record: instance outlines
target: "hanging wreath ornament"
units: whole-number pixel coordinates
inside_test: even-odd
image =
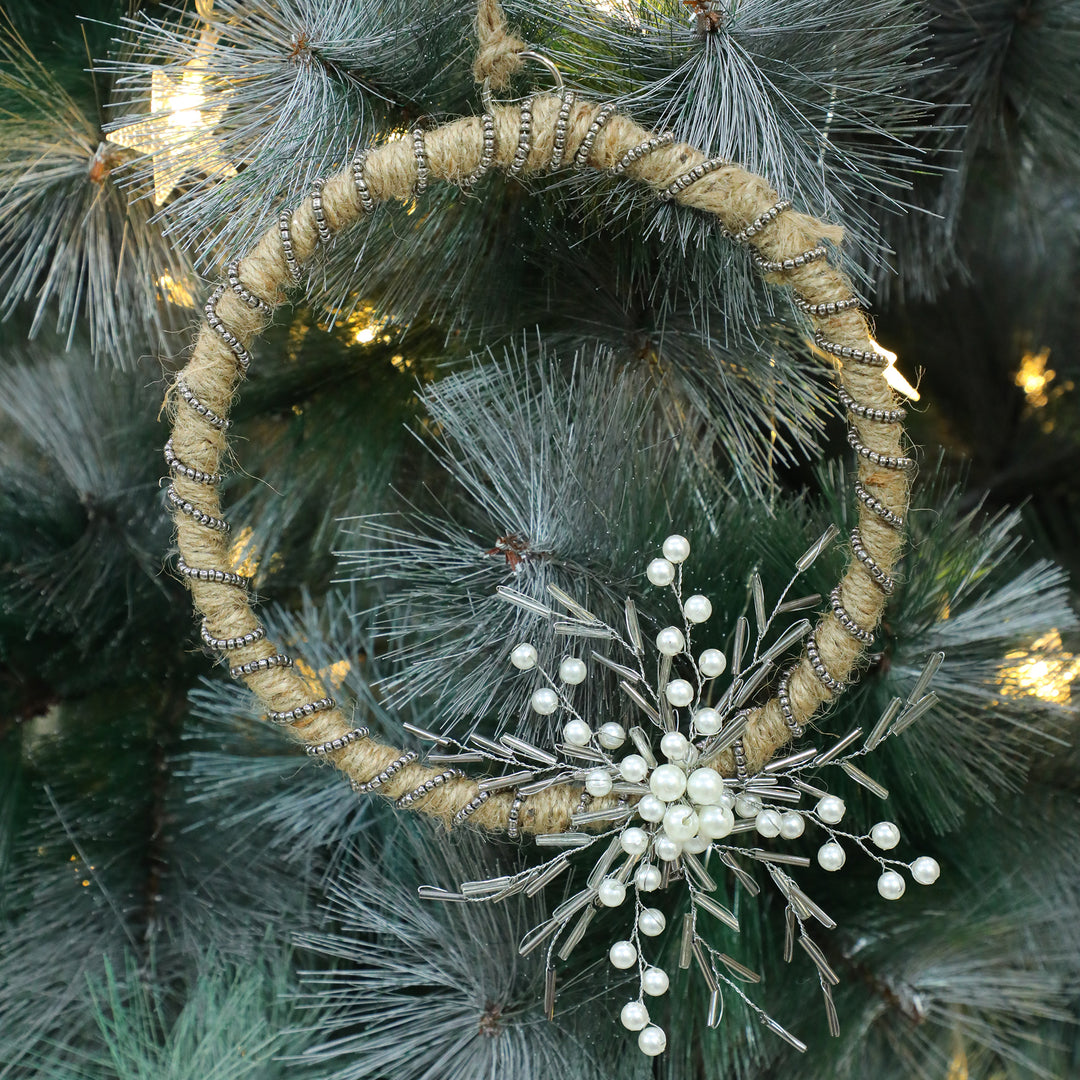
[[[422,897],[453,902],[487,902],[537,892],[568,870],[580,850],[595,851],[587,882],[520,942],[522,954],[547,946],[547,1014],[555,1008],[555,958],[566,959],[602,908],[621,908],[632,888],[634,911],[627,936],[613,942],[611,964],[638,971],[639,991],[619,1015],[647,1055],[664,1051],[667,1033],[650,1019],[645,999],[666,993],[669,975],[646,960],[647,939],[664,933],[667,917],[646,901],[650,892],[680,881],[690,898],[681,920],[680,966],[697,965],[711,990],[708,1022],[719,1023],[725,992],[739,995],[773,1031],[802,1050],[805,1045],[751,1001],[742,987],[758,976],[711,943],[698,918],[706,914],[731,934],[739,931],[736,915],[715,898],[717,872],[754,895],[761,887],[739,860],[761,863],[786,902],[788,960],[797,941],[818,969],[830,1031],[839,1032],[830,989],[838,978],[808,932],[811,924],[836,925],[788,874],[810,858],[737,842],[736,837],[796,839],[809,823],[826,834],[816,859],[826,870],[839,870],[853,847],[879,863],[878,893],[890,900],[905,892],[904,869],[920,884],[932,884],[940,870],[931,857],[903,863],[882,856],[901,840],[896,825],[882,820],[863,835],[839,831],[845,803],[820,786],[819,770],[833,765],[883,799],[889,794],[854,762],[911,723],[935,703],[928,683],[942,656],[936,653],[906,701],[895,699],[868,732],[858,728],[828,746],[776,756],[853,679],[878,626],[901,551],[912,461],[903,447],[903,413],[882,374],[888,362],[876,347],[849,279],[827,257],[842,231],[797,211],[758,175],[642,128],[609,105],[583,101],[563,85],[554,66],[511,35],[497,1],[480,0],[476,80],[484,84],[484,113],[360,151],[349,166],[322,182],[233,265],[209,299],[192,356],[168,392],[173,431],[164,451],[172,480],[167,494],[177,527],[178,569],[192,591],[206,645],[228,656],[231,675],[250,686],[272,722],[287,727],[311,755],[333,762],[360,792],[375,792],[454,827],[468,823],[515,837],[530,833],[552,857],[515,875],[462,884],[458,892],[425,886]],[[520,176],[566,169],[594,169],[648,185],[659,198],[712,214],[731,242],[744,245],[770,284],[793,289],[795,303],[813,323],[815,345],[835,359],[839,393],[857,460],[858,525],[850,537],[851,559],[816,626],[804,619],[775,634],[775,618],[800,606],[782,596],[769,614],[758,578],[752,580],[757,634],[743,617],[736,624],[730,658],[714,648],[693,657],[691,635],[713,612],[707,596],[682,594],[689,542],[673,534],[645,571],[650,583],[670,592],[680,620],[646,642],[632,601],[626,600],[625,627],[609,627],[564,591],[551,587],[552,606],[506,587],[499,594],[552,627],[617,679],[641,721],[628,729],[610,719],[595,730],[573,705],[573,688],[589,675],[586,660],[569,654],[552,673],[538,667],[538,651],[529,641],[514,644],[507,661],[540,682],[529,703],[538,714],[566,716],[557,745],[543,748],[509,734],[496,741],[475,734],[463,741],[411,727],[412,734],[435,745],[426,758],[376,741],[324,692],[316,692],[269,637],[253,611],[247,578],[231,569],[219,491],[231,399],[251,364],[249,348],[317,251],[392,199],[409,201],[435,179],[470,190],[495,168]],[[556,93],[534,93],[521,104],[495,105],[491,98],[528,59],[540,60],[556,74]],[[799,560],[792,583],[837,535],[834,527]],[[477,780],[459,766],[487,762],[494,774]],[[752,703],[781,663],[774,696]],[[783,655],[805,638],[802,654],[783,667]],[[731,682],[721,694],[716,681],[727,670]]]

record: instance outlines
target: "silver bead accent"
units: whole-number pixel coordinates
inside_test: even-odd
[[[239,258],[228,265],[226,273],[230,288],[249,307],[266,315],[272,314],[274,308],[271,304],[256,296],[242,284],[239,278]]]
[[[860,306],[861,302],[858,297],[853,296],[840,300],[812,304],[799,295],[791,297],[796,307],[810,315],[820,317],[831,316]]]
[[[174,473],[194,482],[209,485],[216,485],[221,481],[222,477],[220,473],[207,473],[187,465],[178,458],[173,450],[172,437],[165,444],[163,452],[168,468]]]
[[[842,345],[827,339],[821,331],[816,331],[814,337],[815,342],[818,347],[836,357],[870,367],[884,368],[889,366],[890,361],[887,357],[876,351]]]
[[[856,452],[878,466],[898,471],[903,471],[913,467],[915,463],[914,459],[906,456],[895,456],[885,455],[872,450],[861,443],[855,430],[849,429],[847,437],[849,443]]]
[[[802,736],[805,730],[803,726],[796,721],[792,704],[790,700],[789,687],[790,679],[796,669],[792,666],[782,676],[777,689],[777,697],[786,723],[792,733],[793,738],[798,738]]]
[[[279,234],[282,246],[284,259],[291,279],[296,286],[302,282],[302,270],[296,257],[291,235],[292,209],[284,208],[280,213],[278,221]]]
[[[233,354],[244,375],[251,364],[251,355],[236,336],[228,329],[216,313],[216,305],[224,293],[226,286],[222,284],[217,286],[205,305],[204,316],[206,322],[214,332],[220,336]]]
[[[657,194],[661,201],[672,201],[683,191],[714,171],[731,164],[727,159],[717,157],[703,161],[679,177],[666,188]]]
[[[674,142],[675,137],[673,132],[665,132],[659,135],[653,136],[627,151],[617,163],[606,171],[612,177],[622,175],[628,167],[659,148],[670,145]]]
[[[333,240],[333,235],[328,225],[322,202],[322,190],[325,183],[325,178],[319,178],[312,184],[311,202],[312,210],[319,236],[319,242],[325,246]]]
[[[281,667],[292,667],[294,663],[293,659],[285,654],[278,653],[271,656],[231,667],[229,673],[231,678],[238,679],[258,673]]]
[[[844,408],[861,419],[888,424],[900,423],[904,420],[907,414],[904,408],[888,409],[875,408],[857,403],[843,387],[837,387],[837,396]]]
[[[365,177],[366,162],[370,151],[364,148],[355,157],[353,163],[353,178],[359,201],[363,212],[368,215],[374,214],[376,206]]]
[[[555,171],[562,166],[564,157],[569,116],[575,100],[575,95],[573,91],[565,88],[562,91],[562,99],[554,130],[553,151],[548,167],[550,171]]]
[[[253,630],[239,636],[224,638],[215,637],[209,633],[206,619],[204,618],[201,625],[200,634],[203,641],[209,648],[222,652],[235,650],[249,646],[265,638],[267,632],[264,626],[259,625]]]
[[[824,245],[819,245],[793,256],[777,261],[767,260],[751,247],[751,256],[761,272],[766,273],[782,273],[796,269],[827,256],[828,250]]]
[[[468,191],[490,170],[495,158],[495,127],[493,114],[484,113],[481,118],[483,130],[483,146],[480,160],[474,171],[459,184],[462,189]]]
[[[517,839],[520,835],[520,828],[519,819],[521,808],[527,797],[519,792],[515,792],[513,801],[508,813],[507,826],[507,834],[510,839]]]
[[[855,556],[863,565],[883,593],[887,596],[891,596],[895,588],[895,580],[884,571],[868,552],[863,544],[859,529],[855,528],[850,535],[850,542]]]
[[[821,683],[835,696],[841,694],[846,688],[846,684],[835,678],[827,671],[819,653],[814,636],[810,636],[806,645],[807,655],[815,674]]]
[[[462,824],[492,796],[492,791],[484,791],[478,793],[475,797],[454,815],[451,824],[451,828],[456,827]]]
[[[174,485],[170,484],[166,491],[166,497],[175,509],[190,517],[199,524],[207,528],[224,533],[231,532],[231,526],[226,520],[206,513],[183,498],[176,490]]]
[[[342,749],[352,743],[368,735],[368,728],[361,727],[347,731],[342,735],[321,743],[307,746],[305,749],[308,756],[323,756]]]
[[[522,170],[530,153],[532,142],[532,111],[535,95],[530,95],[522,104],[520,110],[520,122],[518,143],[515,156],[507,171],[508,176],[518,176]]]
[[[574,156],[572,164],[574,169],[580,171],[588,167],[588,161],[595,140],[601,130],[615,112],[617,107],[615,103],[606,103],[599,111],[587,131]]]
[[[182,557],[178,555],[176,566],[177,572],[188,578],[246,589],[250,587],[252,578],[232,572],[215,569],[195,568],[186,564]]]
[[[429,180],[429,164],[425,140],[425,134],[422,127],[418,126],[412,130],[413,151],[416,162],[416,178],[413,189],[414,196],[420,196],[426,191]]]
[[[854,485],[855,494],[859,501],[888,525],[902,531],[906,525],[905,519],[887,508],[883,503],[868,492],[861,482],[856,481]]]
[[[746,761],[744,739],[740,736],[732,745],[733,754],[735,759],[736,771],[737,778],[742,781],[746,780],[748,776],[747,759]]]
[[[308,718],[320,712],[331,711],[337,706],[334,698],[325,696],[317,700],[306,703],[287,711],[267,711],[266,718],[269,722],[277,724],[291,724],[299,720]]]
[[[231,421],[219,416],[197,398],[184,381],[182,377],[177,377],[174,385],[177,392],[193,410],[205,419],[207,423],[221,431],[227,430]]]
[[[859,626],[843,606],[840,597],[840,585],[836,585],[830,594],[830,604],[835,617],[847,633],[862,644],[868,646],[873,642],[875,635],[873,630]]]
[[[415,802],[431,793],[436,788],[445,784],[451,780],[465,775],[460,769],[450,768],[439,774],[430,778],[413,790],[399,797],[395,802],[395,806],[400,809],[408,808]]]
[[[416,751],[411,750],[404,753],[369,781],[362,783],[355,780],[350,781],[353,791],[361,794],[373,791],[384,784],[396,773],[416,760],[418,755]]]
[[[744,244],[774,221],[781,213],[791,208],[792,204],[789,199],[781,199],[740,231],[731,235],[731,239],[737,243]]]

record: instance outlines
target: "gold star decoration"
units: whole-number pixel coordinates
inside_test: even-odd
[[[236,176],[236,170],[222,153],[212,133],[227,108],[224,103],[209,105],[205,89],[208,56],[218,40],[217,31],[204,22],[192,59],[185,64],[177,77],[155,69],[151,74],[151,115],[145,120],[118,128],[107,135],[109,142],[152,156],[154,173],[154,205],[161,206],[177,186],[185,173],[195,170],[210,176]],[[197,0],[196,9],[205,20],[212,10],[213,0]]]

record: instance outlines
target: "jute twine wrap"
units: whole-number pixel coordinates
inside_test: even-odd
[[[677,196],[678,202],[716,216],[729,231],[738,232],[779,201],[769,183],[736,165],[726,165],[689,184]],[[220,417],[225,417],[243,374],[233,352],[218,332],[203,322],[190,361],[180,376],[189,392]],[[174,384],[166,400],[173,421],[172,446],[180,461],[207,474],[218,473],[228,450],[226,435],[186,402]],[[483,134],[481,119],[473,117],[449,123],[425,134],[430,178],[460,185],[481,161]],[[822,238],[839,244],[842,230],[789,208],[749,240],[765,260],[780,263],[814,247]],[[186,578],[210,634],[221,639],[240,637],[259,626],[246,591],[231,585]],[[418,173],[412,142],[403,138],[370,150],[364,175],[374,201],[410,200]],[[240,284],[271,307],[282,303],[291,279],[278,229],[271,228],[239,264]],[[245,680],[268,710],[286,713],[325,694],[292,667],[276,667],[250,675]],[[818,304],[851,297],[852,285],[838,268],[821,258],[768,277],[774,284],[792,286],[807,303]],[[229,571],[229,539],[185,513],[175,512],[179,553],[189,567]],[[568,830],[581,790],[564,784],[530,796],[521,807],[519,828],[536,834]],[[748,769],[755,772],[792,738],[777,697],[752,713],[744,742]],[[833,678],[846,682],[855,672],[865,648],[829,612],[821,617],[814,632],[821,660]],[[864,629],[876,628],[884,608],[883,592],[861,561],[853,557],[839,587],[843,609]],[[675,143],[644,156],[626,170],[628,176],[661,192],[705,157],[691,146]],[[326,181],[320,193],[325,220],[335,237],[352,227],[364,214],[350,165]],[[402,751],[364,737],[326,756],[358,784],[370,780],[401,756]],[[629,119],[615,114],[598,132],[587,162],[593,169],[607,169],[651,135]],[[908,479],[903,469],[879,467],[860,455],[858,477],[867,492],[900,518],[907,512]],[[892,410],[897,402],[880,369],[843,361],[838,380],[856,404]],[[902,549],[902,534],[860,503],[859,520],[863,546],[881,570],[890,575]],[[532,105],[533,143],[522,173],[544,171],[551,157],[560,96],[539,95]],[[792,672],[788,690],[795,721],[804,725],[831,696],[804,653]],[[272,316],[250,306],[229,287],[216,305],[218,318],[245,348],[264,330]],[[412,803],[410,807],[449,821],[479,793],[476,781],[458,776]],[[836,345],[873,350],[866,317],[855,307],[834,315],[813,318],[815,327]],[[290,725],[296,737],[312,747],[339,738],[352,728],[349,717],[335,707]],[[869,450],[888,457],[903,455],[901,425],[862,419],[853,411],[849,416],[859,440]],[[301,266],[313,258],[320,240],[310,197],[295,210],[291,224],[292,249]],[[494,107],[497,169],[509,167],[518,146],[520,111],[516,106]],[[178,496],[206,514],[222,517],[218,489],[177,475],[173,478]],[[397,771],[378,791],[393,799],[414,790],[438,772],[416,761]],[[494,830],[505,829],[514,791],[493,794],[469,816],[468,821]],[[564,162],[571,161],[600,107],[579,101],[569,114]],[[266,638],[228,653],[232,665],[277,655],[280,647]],[[718,767],[728,776],[735,770],[730,754]]]

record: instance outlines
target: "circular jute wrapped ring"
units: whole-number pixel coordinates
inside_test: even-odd
[[[840,398],[850,421],[849,441],[857,453],[858,528],[852,533],[851,559],[801,657],[783,674],[776,696],[751,712],[737,764],[755,772],[852,679],[882,612],[902,545],[912,461],[903,448],[902,412],[882,372],[887,363],[875,347],[849,279],[828,258],[823,239],[838,245],[842,231],[791,208],[762,178],[641,127],[609,106],[580,101],[567,92],[534,95],[523,107],[488,105],[484,116],[466,118],[366,149],[266,232],[212,295],[191,358],[166,397],[173,424],[169,445],[170,503],[177,529],[178,564],[203,618],[203,639],[227,649],[232,672],[254,690],[271,720],[286,725],[312,752],[330,759],[361,790],[375,790],[392,799],[428,788],[408,802],[410,809],[495,829],[549,833],[567,830],[580,792],[566,783],[532,795],[523,804],[512,789],[481,798],[475,779],[426,767],[410,752],[379,743],[354,726],[322,688],[317,691],[262,629],[251,607],[247,579],[230,569],[228,530],[218,492],[230,403],[251,359],[248,349],[320,246],[345,232],[386,200],[410,201],[416,188],[437,180],[471,188],[489,167],[526,175],[560,167],[608,171],[650,186],[658,196],[713,215],[733,241],[744,243],[770,283],[795,289],[795,302],[813,323],[815,346],[837,361]],[[731,752],[718,763],[722,773],[736,771]]]

